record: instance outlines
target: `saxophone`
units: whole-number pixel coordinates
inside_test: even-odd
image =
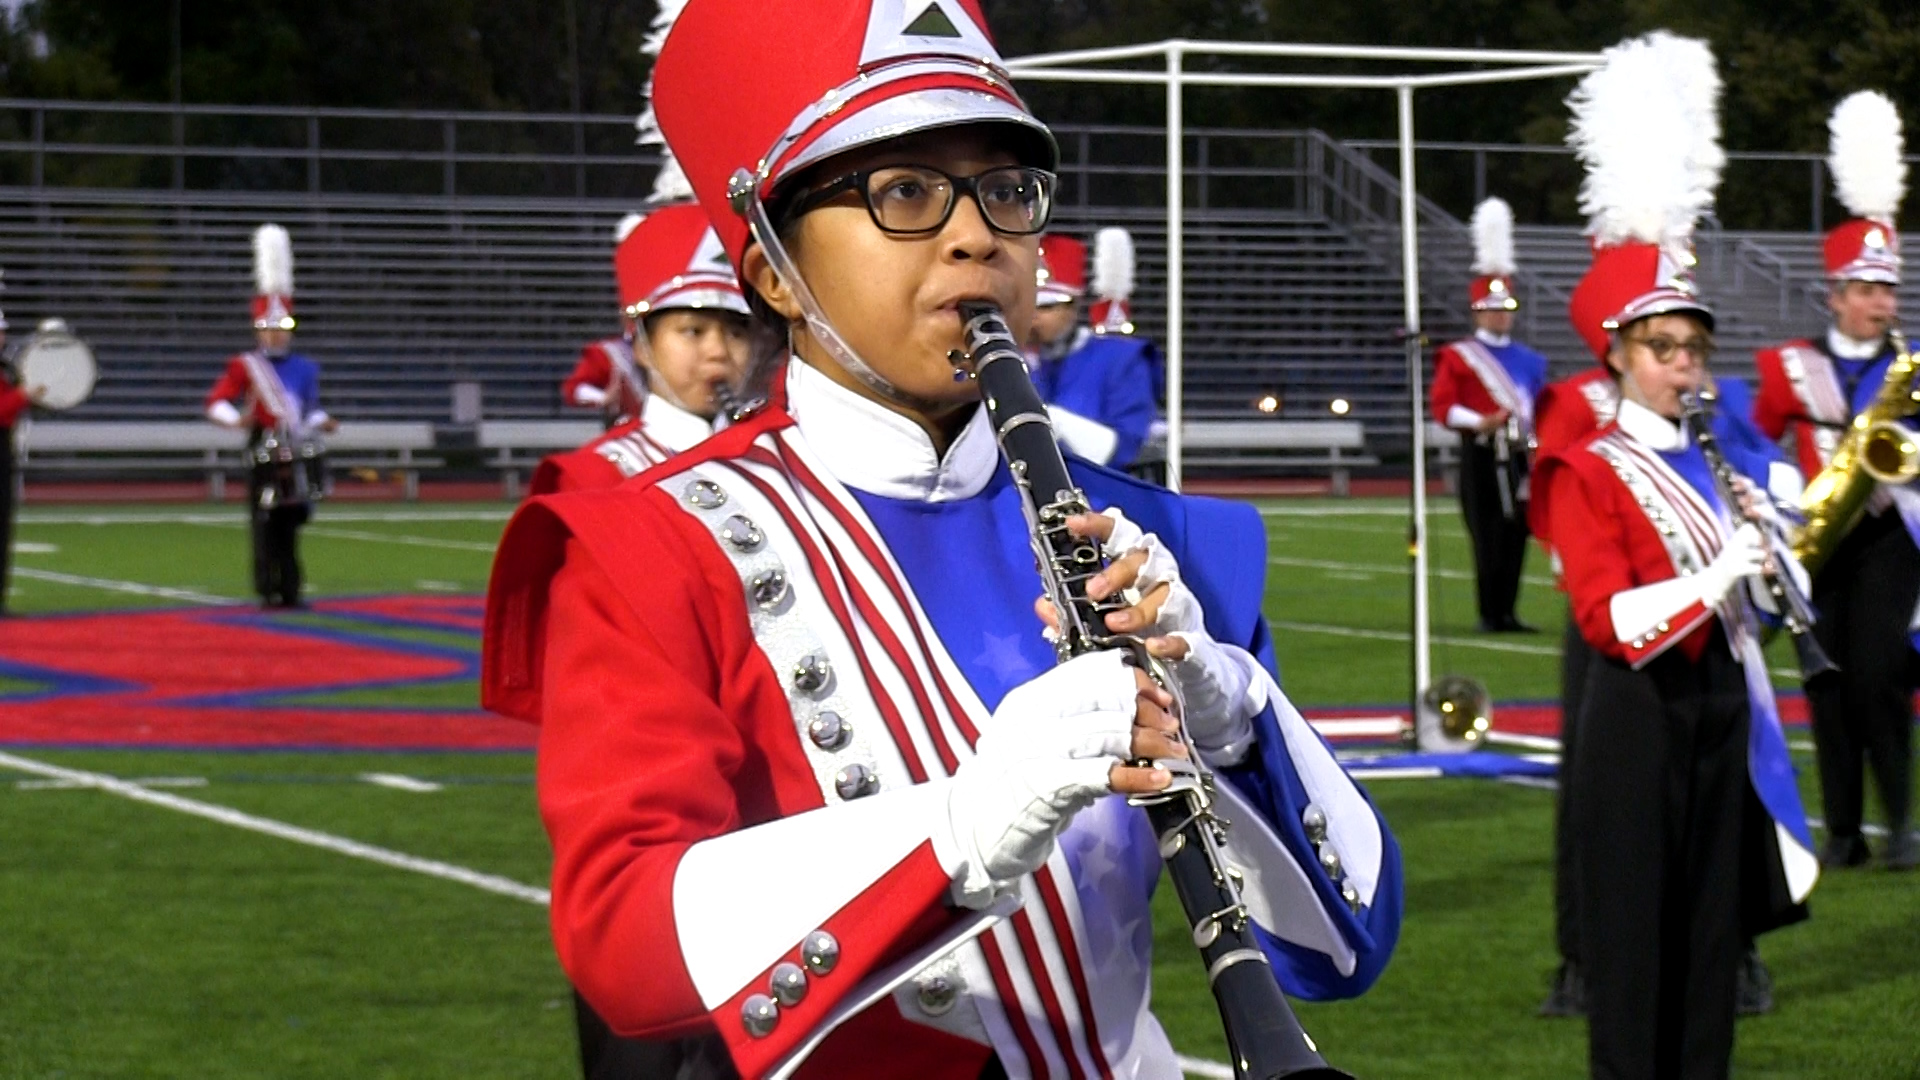
[[[1807,483],[1800,501],[1806,522],[1793,539],[1792,552],[1811,575],[1817,573],[1864,514],[1870,496],[1878,483],[1902,484],[1920,474],[1920,435],[1898,421],[1920,410],[1920,389],[1914,385],[1920,365],[1902,332],[1895,328],[1888,333],[1896,354],[1873,401],[1854,418],[1826,466]]]

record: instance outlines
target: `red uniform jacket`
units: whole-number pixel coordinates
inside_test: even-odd
[[[1709,639],[1714,612],[1697,600],[1669,616],[1640,643],[1618,641],[1610,607],[1615,594],[1676,577],[1676,571],[1664,542],[1629,488],[1592,446],[1618,430],[1611,425],[1535,462],[1535,513],[1543,514],[1562,564],[1563,580],[1577,625],[1586,641],[1604,655],[1639,666],[1677,644],[1690,659],[1698,660]]]
[[[1613,421],[1618,408],[1619,394],[1613,379],[1605,369],[1595,367],[1544,387],[1535,404],[1536,461],[1570,447]],[[1537,499],[1529,503],[1529,526],[1531,534],[1550,550],[1549,527],[1544,511],[1545,501]]]
[[[548,456],[537,467],[530,485],[530,496],[576,491],[598,490],[615,487],[625,480],[672,456],[672,450],[648,437],[640,420],[633,420],[609,430],[606,434],[575,450]]]
[[[623,338],[609,338],[583,346],[575,367],[561,386],[562,403],[570,407],[585,407],[576,398],[576,392],[582,387],[592,387],[609,394],[617,394],[617,401],[608,403],[606,409],[612,415],[625,420],[639,415],[642,401],[625,379],[618,378],[608,350],[631,351],[631,343]]]
[[[15,424],[19,417],[32,403],[27,394],[16,386],[0,381],[0,426],[9,428]]]
[[[786,687],[756,642],[741,579],[701,522],[676,508],[669,481],[543,498],[518,514],[502,542],[490,589],[482,684],[485,707],[542,724],[538,762],[542,813],[554,842],[552,921],[564,970],[619,1034],[653,1039],[719,1030],[744,1074],[757,1075],[782,1057],[862,980],[971,915],[948,905],[951,881],[928,841],[912,846],[870,883],[845,873],[792,883],[799,892],[856,886],[821,927],[842,947],[834,972],[813,979],[806,1000],[788,1009],[771,1038],[747,1036],[740,1015],[748,995],[766,990],[773,964],[732,999],[708,1008],[697,990],[675,922],[674,890],[682,859],[696,843],[776,819],[794,823],[825,804],[819,780],[795,736]],[[885,999],[837,1030],[807,1059],[798,1076],[973,1077],[983,1068],[990,1049],[908,1021]],[[670,470],[740,454],[767,426],[770,411],[727,430],[665,466]],[[654,777],[658,783],[615,810],[570,796]],[[883,1072],[875,1072],[875,1047],[888,1047]],[[800,962],[801,940],[780,961]],[[768,895],[768,906],[794,899]]]
[[[253,393],[253,384],[242,356],[237,355],[230,358],[222,374],[216,381],[205,399],[204,406],[209,408],[221,401],[246,403],[249,407],[248,422],[258,428],[272,428],[275,423],[274,417]]]
[[[1447,425],[1449,411],[1458,404],[1485,416],[1494,414],[1502,408],[1469,364],[1459,356],[1452,344],[1440,346],[1435,353],[1435,374],[1430,393],[1432,413],[1437,422]]]
[[[1761,382],[1754,403],[1753,422],[1764,434],[1777,442],[1792,431],[1796,463],[1805,477],[1813,478],[1825,467],[1825,458],[1816,444],[1816,426],[1808,421],[1805,404],[1801,401],[1789,376],[1783,350],[1790,348],[1813,350],[1818,347],[1807,339],[1796,339],[1759,351],[1755,356]]]

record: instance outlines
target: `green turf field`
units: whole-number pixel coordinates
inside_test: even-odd
[[[0,1077],[564,1077],[576,1073],[567,989],[553,958],[543,908],[528,901],[0,768]],[[1331,1059],[1363,1077],[1568,1077],[1582,1074],[1583,1026],[1532,1018],[1551,969],[1550,793],[1520,786],[1464,781],[1378,781],[1373,788],[1406,852],[1408,916],[1395,962],[1366,999],[1302,1010]],[[16,751],[24,759],[148,782],[154,790],[533,886],[544,886],[548,857],[533,805],[531,755]],[[1741,1025],[1737,1077],[1912,1080],[1920,1067],[1920,875],[1832,874],[1814,895],[1814,921],[1765,939],[1780,1009]],[[1390,503],[1358,501],[1269,503],[1273,565],[1268,600],[1286,685],[1303,706],[1395,704],[1408,686],[1404,523]],[[245,532],[232,508],[152,507],[110,510],[31,508],[22,515],[12,606],[19,613],[207,605],[247,597]],[[303,534],[311,594],[480,593],[506,512],[502,506],[336,507]],[[1457,515],[1444,503],[1434,513],[1436,667],[1482,676],[1502,700],[1548,699],[1557,693],[1555,648],[1562,604],[1533,567],[1522,614],[1548,632],[1530,639],[1474,635],[1469,563]],[[1172,910],[1162,910],[1156,1007],[1183,1053],[1218,1061],[1225,1055],[1201,973]],[[329,703],[471,707],[475,691],[464,682],[328,695]],[[403,639],[473,647],[469,634],[394,630]],[[433,782],[435,791],[400,790],[367,782],[370,772]]]

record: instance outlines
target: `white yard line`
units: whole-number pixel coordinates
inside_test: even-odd
[[[550,893],[512,880],[431,859],[426,859],[215,805],[158,791],[110,776],[60,767],[0,751],[0,766],[52,780],[59,780],[234,827],[394,868],[463,884],[491,893],[545,906],[550,902]]]
[[[397,790],[415,793],[431,793],[443,790],[444,785],[401,774],[371,772],[361,774],[360,779],[368,783]]]
[[[148,788],[197,788],[209,786],[205,777],[146,777],[142,778],[130,778],[125,782]],[[58,779],[41,779],[37,780],[22,780],[15,782],[15,788],[25,791],[50,790],[70,790],[81,789],[91,786],[77,781]]]
[[[1339,561],[1300,558],[1285,556],[1273,556],[1268,559],[1269,565],[1340,572],[1406,576],[1411,573],[1411,567],[1403,564],[1354,563]],[[1430,568],[1430,575],[1440,579],[1472,581],[1476,575],[1469,571],[1439,568]],[[1523,579],[1525,583],[1542,586],[1555,585],[1553,578],[1527,574]]]
[[[27,567],[15,567],[12,572],[17,577],[84,588],[216,606],[227,606],[245,603],[242,599],[189,589],[150,585],[138,582],[78,575]]]
[[[404,534],[391,534],[336,528],[320,525],[310,525],[305,528],[307,535],[374,542],[381,542],[439,549],[494,554],[498,544],[415,536]]]
[[[1271,629],[1381,641],[1408,642],[1412,638],[1408,632],[1364,629],[1320,624],[1275,620],[1268,620]],[[1435,644],[1465,648],[1473,648],[1528,655],[1558,657],[1561,651],[1555,647],[1449,636],[1436,636],[1431,639]]]

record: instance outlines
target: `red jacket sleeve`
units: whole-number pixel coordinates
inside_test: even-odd
[[[582,348],[575,367],[563,383],[561,389],[562,403],[567,406],[576,406],[575,391],[583,385],[606,390],[613,381],[612,363],[598,343],[590,343]]]
[[[216,380],[205,399],[203,407],[208,408],[221,400],[240,405],[251,390],[251,382],[243,362],[238,356],[230,359],[221,376]]]
[[[1776,347],[1759,351],[1755,357],[1760,383],[1753,404],[1753,422],[1768,438],[1777,442],[1783,437],[1790,422],[1800,417],[1803,410],[1786,373],[1780,349]]]
[[[26,393],[18,387],[0,382],[0,427],[11,427],[22,413],[31,406],[32,402]]]
[[[1433,418],[1443,426],[1447,425],[1449,412],[1454,405],[1462,403],[1462,392],[1460,381],[1463,377],[1472,378],[1471,373],[1463,370],[1464,365],[1455,355],[1451,346],[1443,346],[1435,352],[1435,372],[1430,391],[1431,407]]]
[[[1602,460],[1588,452],[1583,445],[1547,459],[1534,481],[1546,490],[1546,511],[1574,619],[1584,639],[1600,653],[1639,667],[1673,646],[1684,643],[1686,652],[1697,659],[1706,637],[1699,632],[1714,616],[1698,599],[1672,614],[1644,639],[1620,642],[1613,620],[1613,601],[1616,594],[1672,578],[1671,564],[1641,513]],[[1636,550],[1649,553],[1645,560],[1635,560]]]

